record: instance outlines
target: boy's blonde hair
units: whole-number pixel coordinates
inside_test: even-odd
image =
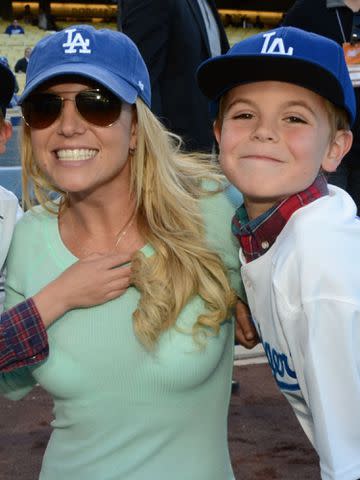
[[[207,309],[198,317],[193,329],[195,339],[200,340],[206,335],[218,333],[221,325],[228,317],[235,300],[234,293],[230,286],[226,270],[218,254],[211,250],[206,243],[205,230],[199,203],[200,198],[211,193],[205,191],[203,184],[204,180],[215,181],[220,188],[223,178],[217,166],[211,163],[208,156],[182,154],[179,150],[179,138],[167,131],[140,99],[136,102],[137,126],[137,146],[135,154],[131,157],[131,188],[136,200],[136,206],[144,239],[154,248],[155,254],[147,258],[141,252],[136,254],[132,264],[132,281],[142,295],[133,316],[135,332],[140,341],[149,349],[154,348],[161,333],[175,324],[180,312],[195,295],[201,295]],[[50,183],[38,166],[32,153],[29,128],[24,124],[22,148],[23,182],[24,197],[27,207],[33,206],[29,188],[31,182],[36,199],[43,207],[55,214],[59,214],[59,204],[51,200],[50,191],[57,191],[61,196],[60,204],[66,207],[65,194]]]
[[[329,120],[330,128],[330,136],[332,140],[334,138],[337,131],[343,130],[347,131],[350,130],[350,126],[349,117],[346,111],[342,108],[338,107],[328,100],[324,99],[326,111],[327,111]]]

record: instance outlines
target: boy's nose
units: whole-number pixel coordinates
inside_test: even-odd
[[[278,137],[273,127],[272,126],[270,121],[268,122],[259,122],[254,129],[251,135],[253,140],[256,140],[262,142],[273,142],[277,141]]]
[[[262,141],[269,141],[273,140],[274,137],[269,135],[263,135],[256,133],[254,136],[255,139]]]

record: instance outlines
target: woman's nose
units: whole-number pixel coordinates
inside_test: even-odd
[[[62,108],[59,120],[59,124],[58,128],[60,133],[66,136],[83,133],[86,128],[87,123],[81,116],[78,111],[76,107],[75,99],[69,99],[63,99]]]

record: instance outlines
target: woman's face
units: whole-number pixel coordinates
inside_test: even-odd
[[[92,124],[87,121],[78,113],[74,100],[76,95],[80,92],[94,88],[93,84],[82,81],[78,83],[72,82],[65,82],[54,84],[40,91],[59,95],[64,99],[61,114],[51,125],[41,129],[30,128],[30,133],[34,158],[40,168],[54,185],[60,189],[69,193],[82,196],[95,193],[110,192],[112,188],[117,194],[120,189],[129,189],[130,176],[129,155],[129,149],[136,148],[136,123],[134,111],[131,105],[123,102],[119,118],[111,126],[101,127]]]

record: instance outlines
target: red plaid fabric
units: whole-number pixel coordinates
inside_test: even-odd
[[[293,213],[300,208],[323,196],[328,195],[328,189],[327,182],[324,175],[320,174],[315,180],[313,184],[305,190],[299,193],[293,195],[281,201],[259,217],[249,222],[246,212],[245,207],[241,206],[236,212],[232,222],[232,230],[234,234],[238,239],[247,262],[249,262],[261,256],[271,247]]]
[[[46,330],[33,300],[31,298],[4,312],[0,317],[0,372],[8,372],[14,369],[35,364],[47,358],[49,350]]]

